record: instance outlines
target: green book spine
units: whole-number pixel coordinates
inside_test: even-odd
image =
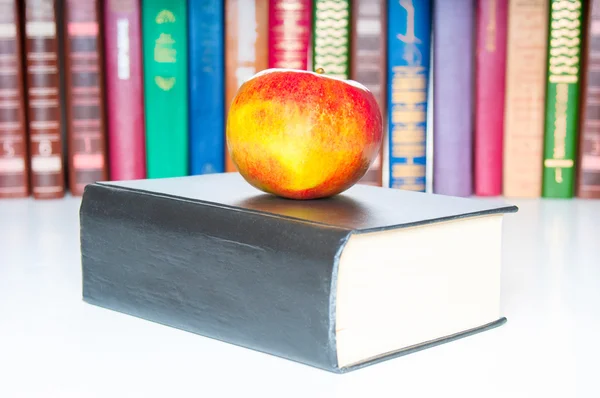
[[[188,87],[187,65],[188,61],[187,46],[187,0],[143,0],[142,13],[145,114],[147,178],[158,178],[182,176],[188,175],[188,99],[187,95]]]
[[[312,59],[313,71],[322,68],[325,74],[335,76],[344,79],[349,79],[350,72],[349,68],[350,60],[350,43],[351,9],[349,0],[313,0],[313,28]]]
[[[542,196],[552,198],[573,198],[576,167],[579,104],[582,13],[582,2],[578,1],[552,0],[549,31],[549,46],[547,80],[543,171]]]

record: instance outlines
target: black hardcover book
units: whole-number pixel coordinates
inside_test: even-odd
[[[341,373],[473,334],[502,324],[506,319],[500,312],[501,237],[503,216],[518,209],[502,203],[390,189],[358,184],[334,198],[306,201],[284,200],[256,190],[235,173],[117,182],[99,182],[86,186],[80,211],[83,284],[83,299],[89,303],[337,373]]]

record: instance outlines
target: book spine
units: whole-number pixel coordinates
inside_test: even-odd
[[[434,10],[434,51],[435,55],[434,70],[435,89],[434,100],[434,136],[433,189],[434,193],[456,196],[470,196],[473,192],[473,167],[472,144],[473,136],[474,42],[474,2],[471,0],[437,1]]]
[[[99,1],[95,0],[66,0],[64,9],[66,29],[65,49],[66,63],[66,89],[69,165],[69,188],[72,196],[81,196],[86,185],[94,182],[108,179],[108,168],[106,154],[106,139],[104,97],[104,83],[102,53],[102,35],[101,31]]]
[[[502,162],[505,85],[506,52],[508,0],[483,0],[478,2],[477,13],[476,76],[475,103],[474,156],[474,193],[479,196],[497,196],[502,194]]]
[[[223,172],[225,167],[224,161],[225,147],[225,118],[224,107],[225,103],[224,68],[224,5],[223,0],[209,0],[211,1],[189,3],[189,48],[194,49],[189,55],[189,61],[190,151],[190,174],[194,175]]]
[[[586,16],[586,36],[582,70],[585,75],[582,81],[582,96],[580,130],[580,149],[577,160],[576,196],[583,198],[600,198],[600,0],[594,0],[589,4],[588,12]]]
[[[427,95],[429,82],[432,8],[430,0],[418,0],[410,2],[388,2],[388,45],[387,54],[389,87],[387,97],[388,120],[389,132],[388,138],[389,164],[389,187],[399,189],[424,192],[426,188],[426,163]]]
[[[545,92],[545,75],[547,60],[547,36],[549,16],[549,0],[529,0],[527,1],[510,1],[508,15],[505,108],[503,147],[503,195],[507,197],[541,197]]]
[[[142,32],[143,49],[146,143],[146,168],[147,178],[160,178],[184,176],[189,174],[188,97],[188,29],[187,0],[142,0]]]
[[[376,99],[383,118],[386,114],[386,101],[387,69],[386,65],[387,43],[387,3],[383,0],[374,1],[370,0],[354,0],[351,5],[352,26],[351,33],[350,75],[351,79],[360,82],[372,92]],[[366,174],[359,182],[364,184],[382,186],[382,170],[383,144],[381,150]]]
[[[225,57],[226,113],[242,83],[260,71],[268,68],[268,39],[269,27],[268,23],[269,13],[269,0],[225,0],[226,33]],[[230,157],[227,145],[225,155],[226,163],[225,172],[231,172],[238,170]]]
[[[56,6],[54,0],[26,0],[24,4],[25,24],[25,64],[27,88],[26,92],[27,99],[30,155],[31,183],[33,196],[37,199],[50,199],[63,197],[66,189],[63,156],[63,140],[61,134],[62,120],[60,112],[61,100],[61,87],[59,73],[59,61],[58,40],[56,16]]]
[[[29,183],[29,171],[26,121],[22,67],[21,30],[19,2],[15,0],[0,0],[0,72],[0,124],[0,198],[8,198],[25,197],[30,194]]]
[[[335,330],[335,270],[342,243],[348,239],[349,230],[308,222],[296,222],[287,217],[267,215],[260,211],[239,211],[229,206],[219,206],[188,200],[179,200],[96,184],[86,191],[80,212],[83,299],[87,302],[202,335],[333,371],[338,370],[335,340],[331,333]]]
[[[285,68],[307,70],[310,42],[312,10],[312,0],[269,0],[269,19],[268,23],[269,27],[268,48],[269,68]]]
[[[547,76],[543,174],[542,197],[569,198],[574,196],[575,163],[577,150],[576,145],[578,131],[580,60],[581,47],[582,5],[580,1],[552,0],[549,29],[549,50]]]
[[[312,64],[315,70],[322,68],[325,74],[344,79],[350,78],[350,42],[351,8],[349,0],[313,0],[313,21]]]
[[[108,148],[111,180],[143,179],[146,175],[144,115],[143,108],[143,92],[141,42],[141,18],[139,2],[134,0],[106,0],[104,4],[106,81]]]

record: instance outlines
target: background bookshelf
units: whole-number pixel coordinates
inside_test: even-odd
[[[93,181],[167,177],[236,171],[227,154],[225,130],[228,105],[243,81],[265,68],[324,69],[326,74],[362,82],[375,94],[386,123],[385,139],[379,156],[360,183],[460,196],[501,196],[517,198],[600,198],[600,119],[597,53],[600,40],[600,1],[533,0],[462,0],[458,1],[380,0],[0,0],[0,198],[54,199],[81,195],[85,186]]]

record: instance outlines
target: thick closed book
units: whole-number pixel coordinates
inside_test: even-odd
[[[88,303],[336,373],[346,372],[499,326],[506,321],[500,306],[502,223],[506,213],[518,210],[507,204],[357,184],[335,198],[306,201],[283,199],[254,189],[235,172],[173,178],[96,183],[87,187],[80,208],[83,298]]]

